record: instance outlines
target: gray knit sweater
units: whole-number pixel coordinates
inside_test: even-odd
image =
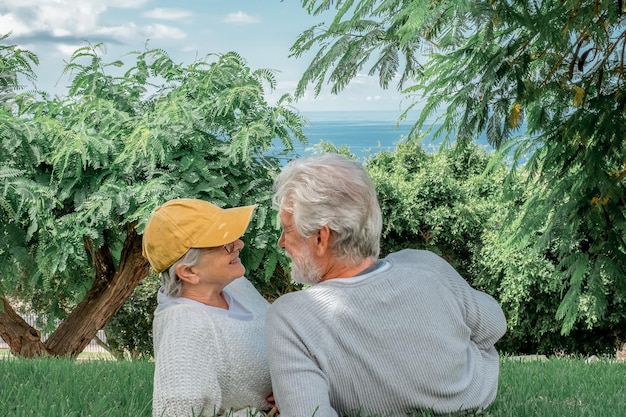
[[[153,322],[155,365],[153,400],[153,417],[194,417],[226,414],[245,417],[253,410],[270,408],[265,398],[272,393],[264,340],[265,315],[269,304],[245,277],[241,277],[228,285],[223,291],[231,309],[227,310],[207,306],[201,303],[181,297],[168,297],[160,291],[158,299],[159,303]]]
[[[365,275],[353,278],[327,280],[308,289],[283,295],[269,308],[266,324],[266,341],[274,395],[282,417],[323,417],[361,413],[403,417],[414,410],[432,410],[437,413],[482,409],[493,401],[497,391],[499,359],[493,344],[506,332],[506,320],[498,303],[490,296],[474,289],[442,258],[428,251],[404,250],[386,257],[384,266]]]

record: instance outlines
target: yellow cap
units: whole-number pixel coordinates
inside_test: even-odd
[[[196,199],[173,199],[156,208],[148,222],[143,233],[142,248],[143,256],[148,259],[153,269],[158,273],[162,272],[168,268],[191,248],[199,248],[216,247],[235,241],[243,235],[250,221],[256,205],[223,209],[204,201]]]

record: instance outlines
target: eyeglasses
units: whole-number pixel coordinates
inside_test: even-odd
[[[232,254],[233,250],[234,252],[235,245],[235,241],[228,243],[224,245],[223,244],[223,248],[227,253],[228,254]]]
[[[209,251],[218,250],[222,248],[226,251],[227,254],[232,254],[235,248],[235,241],[228,243],[221,246],[209,248],[206,249]]]

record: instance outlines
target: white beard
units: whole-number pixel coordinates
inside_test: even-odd
[[[304,255],[304,256],[291,257],[291,278],[296,282],[309,285],[314,285],[320,282],[322,278],[321,268],[311,260],[308,256]]]

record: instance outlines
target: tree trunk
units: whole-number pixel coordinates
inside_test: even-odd
[[[106,245],[96,251],[93,256],[96,273],[96,278],[92,287],[81,302],[51,335],[44,344],[51,355],[58,356],[76,356],[84,350],[97,333],[118,310],[140,282],[149,273],[149,262],[142,256],[141,237],[137,234],[133,225],[128,225],[127,230],[127,235],[120,258],[119,268],[116,272],[113,268],[113,261]]]
[[[11,307],[4,298],[0,296],[0,335],[9,345],[12,354],[28,358],[47,355],[77,357],[90,342],[118,310],[149,271],[149,262],[142,256],[141,243],[141,236],[137,235],[134,225],[127,225],[126,237],[120,257],[119,268],[116,270],[112,256],[106,243],[94,252],[91,240],[85,239],[85,247],[91,253],[95,271],[95,278],[91,288],[79,304],[49,337],[45,342],[41,341],[39,332],[26,323]]]
[[[45,355],[48,353],[46,348],[41,340],[39,331],[32,327],[14,311],[5,297],[0,297],[0,335],[4,341],[8,344],[13,355],[29,358],[41,355]]]

